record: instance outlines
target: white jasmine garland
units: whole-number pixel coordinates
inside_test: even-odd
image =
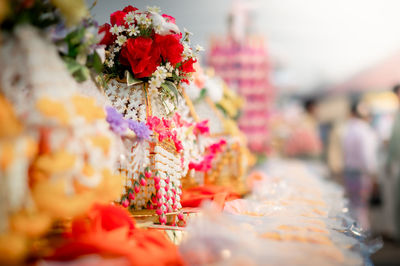
[[[114,52],[116,53],[120,51],[121,48],[117,46],[117,47],[114,48]]]

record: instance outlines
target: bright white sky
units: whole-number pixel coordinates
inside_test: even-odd
[[[331,84],[343,80],[400,50],[400,0],[258,0],[258,7],[255,13],[255,23],[257,31],[266,36],[270,53],[274,61],[282,62],[287,70],[287,84],[297,85],[300,90],[306,91],[323,84]],[[231,0],[140,0],[136,1],[118,0],[99,0],[93,11],[97,20],[103,24],[107,19],[110,13],[129,4],[134,5],[141,9],[149,5],[156,5],[161,7],[164,12],[176,17],[177,23],[181,28],[185,27],[194,33],[192,43],[198,43],[207,48],[208,41],[211,34],[223,34],[226,30],[226,15],[230,8]]]

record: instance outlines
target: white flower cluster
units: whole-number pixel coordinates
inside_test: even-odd
[[[142,13],[144,14],[137,14],[135,17],[136,20],[138,25],[140,25],[146,28],[147,27],[149,27],[152,23],[151,17],[150,19],[147,15],[148,14]]]
[[[160,13],[161,11],[161,9],[157,6],[151,6],[153,7],[147,6],[147,10],[150,12],[156,13]]]
[[[183,42],[183,45],[184,49],[182,54],[183,58],[184,61],[189,59],[195,56],[194,55],[194,54],[190,46],[187,42]]]
[[[149,81],[149,91],[152,93],[156,93],[158,88],[160,88],[163,83],[168,76],[168,73],[170,73],[173,71],[173,67],[169,62],[164,66],[158,66],[156,70],[157,71],[154,71],[150,80]]]

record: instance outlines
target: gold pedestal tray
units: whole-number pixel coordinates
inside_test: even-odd
[[[145,209],[143,210],[138,210],[130,211],[132,215],[132,216],[135,220],[137,225],[140,227],[148,227],[148,225],[155,224],[159,224],[159,216],[157,215],[155,210]],[[167,224],[171,224],[178,220],[177,216],[180,212],[171,212],[166,214],[167,220]]]
[[[137,226],[142,227],[148,227],[151,225],[155,224],[159,224],[159,216],[157,215],[155,210],[145,209],[143,210],[137,210],[131,211],[132,217],[135,219]],[[180,212],[186,217],[186,219],[191,217],[199,213],[199,209],[197,208],[184,208],[179,211],[173,212],[171,212],[166,214],[167,220],[167,225],[174,224],[174,222],[178,223],[178,217],[177,217]]]

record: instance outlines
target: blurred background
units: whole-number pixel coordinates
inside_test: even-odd
[[[385,247],[372,257],[376,265],[399,265],[400,259],[399,233],[400,229],[400,114],[398,110],[400,87],[395,87],[400,81],[400,29],[398,20],[399,0],[310,0],[306,1],[288,0],[160,0],[156,1],[148,0],[127,1],[119,0],[98,0],[91,13],[100,24],[108,22],[109,14],[130,4],[142,9],[155,5],[160,7],[162,12],[175,17],[178,25],[185,25],[186,29],[194,34],[191,39],[194,45],[199,44],[205,48],[200,62],[204,67],[212,68],[215,75],[220,77],[246,101],[243,113],[238,119],[240,127],[248,136],[250,148],[260,156],[282,156],[323,161],[331,173],[331,178],[344,186],[350,201],[350,206],[356,219],[374,234],[383,236]],[[93,0],[87,0],[89,5],[93,4]]]

